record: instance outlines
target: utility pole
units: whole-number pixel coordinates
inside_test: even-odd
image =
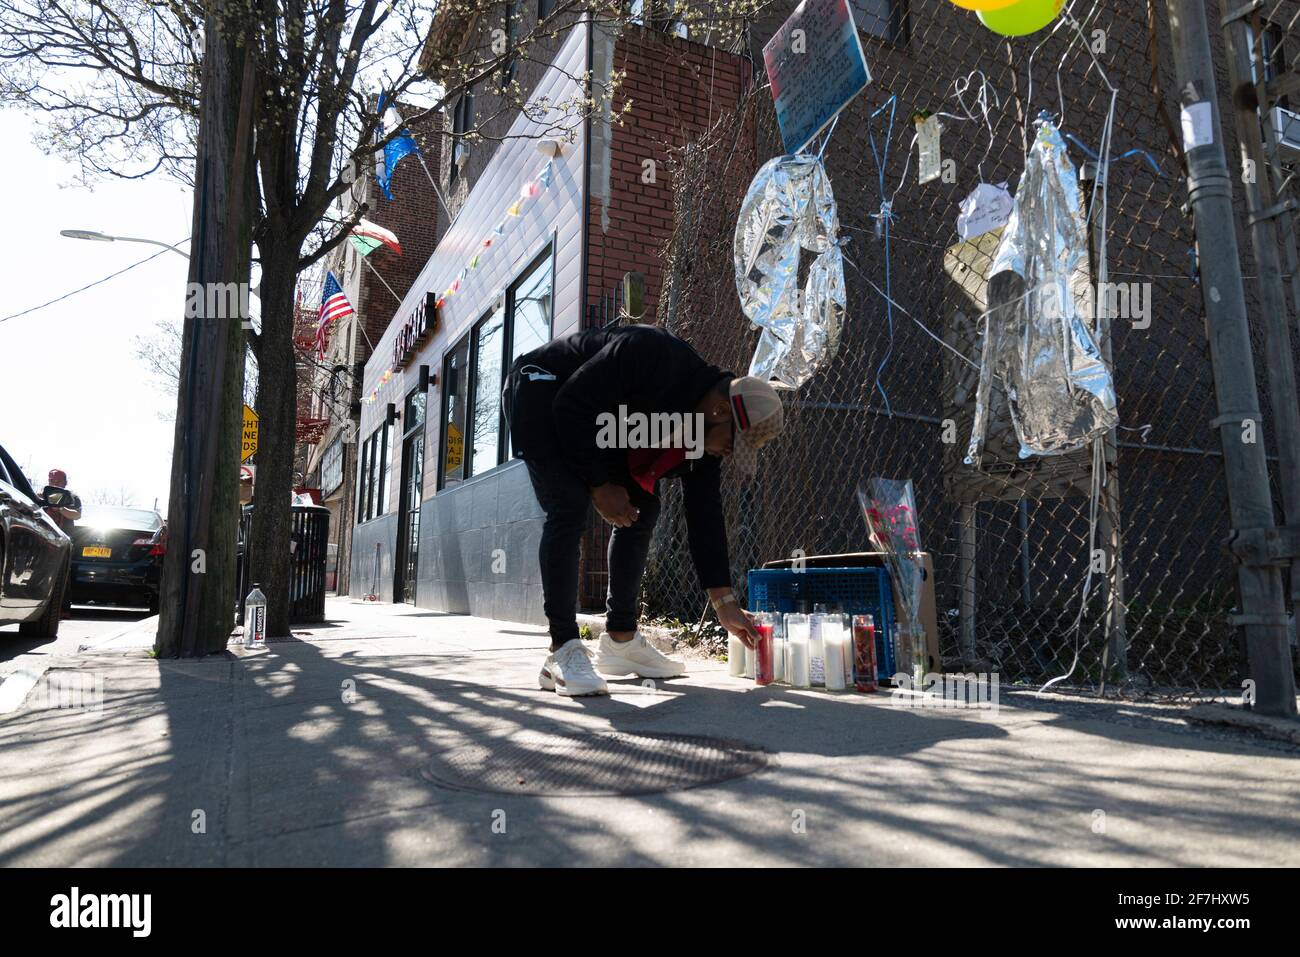
[[[1300,524],[1300,415],[1283,268],[1277,230],[1279,220],[1288,225],[1295,214],[1295,204],[1273,194],[1268,167],[1272,165],[1264,147],[1261,114],[1269,111],[1263,57],[1259,55],[1261,34],[1259,0],[1226,14],[1223,20],[1238,139],[1241,145],[1243,164],[1242,182],[1255,261],[1266,343],[1265,362],[1279,457],[1279,477],[1285,515],[1284,533]],[[1300,554],[1293,535],[1289,552],[1290,594],[1293,612],[1300,612]]]
[[[1276,537],[1251,348],[1231,195],[1231,182],[1225,155],[1204,0],[1166,0],[1183,120],[1189,202],[1195,229],[1203,299],[1219,415],[1210,424],[1221,436],[1241,612],[1232,623],[1244,629],[1255,710],[1267,715],[1296,717],[1296,701],[1280,568],[1266,557],[1236,547],[1241,540],[1266,542]]]
[[[155,649],[159,657],[189,657],[224,651],[233,626],[235,605],[235,555],[238,518],[238,469],[242,412],[243,344],[242,309],[246,307],[251,249],[250,187],[253,62],[235,4],[218,0],[208,5],[196,160],[193,224],[168,514],[169,542],[164,564],[160,620]]]

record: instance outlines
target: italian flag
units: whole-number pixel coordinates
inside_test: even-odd
[[[381,246],[386,246],[401,256],[401,251],[399,241],[394,233],[362,218],[352,229],[350,239],[352,243],[362,256],[367,256]]]

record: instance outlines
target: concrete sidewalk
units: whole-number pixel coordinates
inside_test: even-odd
[[[340,599],[328,603],[330,622],[253,653],[238,648],[202,661],[153,661],[144,649],[95,649],[53,663],[20,709],[0,719],[0,859],[3,865],[900,865],[1300,865],[1300,748],[1188,724],[1183,709],[1052,699],[1005,693],[998,714],[900,710],[888,697],[764,688],[727,676],[723,663],[692,661],[689,676],[648,688],[634,680],[614,682],[610,698],[564,699],[536,687],[547,639],[540,628],[385,605],[365,605]],[[489,779],[505,791],[532,791],[560,771],[579,781],[640,780],[682,769],[622,766],[607,745],[677,734],[716,738],[761,749],[761,770],[696,788],[638,795],[495,793],[471,790],[465,780]],[[102,689],[102,709],[51,707],[69,686]]]

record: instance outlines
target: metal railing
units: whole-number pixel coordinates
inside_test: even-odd
[[[290,542],[291,550],[287,560],[290,566],[289,584],[290,594],[289,621],[296,624],[324,621],[326,589],[326,568],[329,538],[329,509],[323,506],[311,505],[292,505]],[[245,505],[242,512],[237,549],[237,599],[236,622],[242,626],[244,600],[252,586],[249,576],[250,565],[247,545],[250,541],[254,505]]]

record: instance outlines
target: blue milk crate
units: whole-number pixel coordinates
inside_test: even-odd
[[[891,679],[896,670],[889,638],[893,627],[893,598],[887,571],[880,567],[855,568],[754,569],[748,572],[748,596],[750,611],[797,613],[799,602],[806,602],[809,610],[816,604],[838,605],[847,615],[871,614],[875,624],[878,680],[885,681]]]

